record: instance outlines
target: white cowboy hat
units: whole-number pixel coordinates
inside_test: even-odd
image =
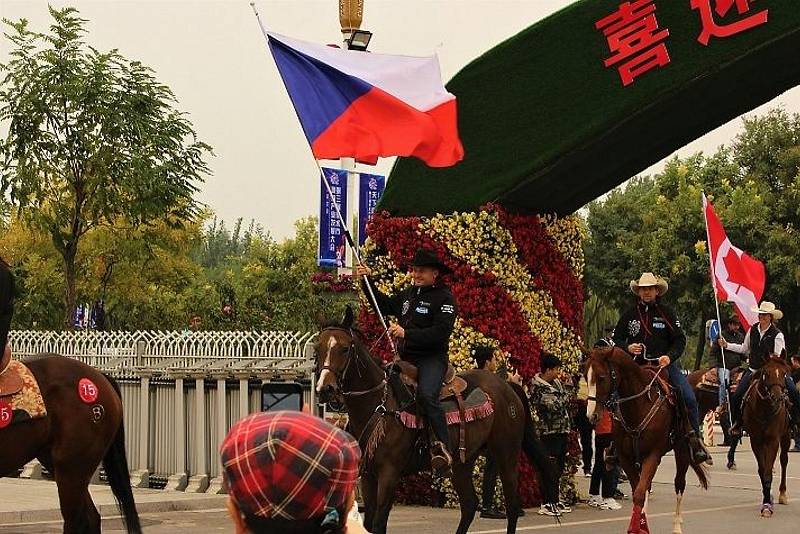
[[[658,295],[661,296],[667,292],[668,288],[668,283],[663,278],[655,276],[652,272],[645,272],[640,276],[639,280],[630,280],[630,289],[634,294],[638,294],[638,289],[641,287],[657,287]]]
[[[774,320],[780,320],[783,316],[783,312],[776,307],[774,303],[768,301],[764,301],[757,307],[752,307],[750,311],[760,314],[771,314]]]

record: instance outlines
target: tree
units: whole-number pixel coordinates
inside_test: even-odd
[[[126,60],[117,50],[102,53],[84,42],[86,20],[80,18],[75,8],[51,9],[52,25],[48,34],[31,31],[26,20],[4,21],[10,31],[4,35],[12,44],[9,63],[0,66],[4,75],[0,82],[0,120],[8,129],[8,135],[0,143],[0,193],[9,195],[25,225],[46,233],[62,259],[64,280],[63,309],[64,324],[69,328],[76,304],[76,261],[82,240],[94,227],[116,228],[118,220],[134,228],[164,220],[178,225],[197,216],[197,204],[192,198],[208,169],[204,158],[212,149],[198,139],[190,121],[174,107],[177,102],[169,88],[156,80],[153,71],[139,62]]]
[[[781,324],[791,348],[800,340],[800,311],[796,304],[800,298],[800,271],[796,259],[800,253],[800,236],[796,230],[800,222],[800,115],[790,116],[781,111],[772,111],[764,116],[745,119],[743,131],[728,148],[723,147],[711,157],[700,155],[670,161],[662,172],[652,177],[636,178],[612,192],[604,199],[588,205],[587,219],[590,235],[586,245],[586,287],[605,302],[619,308],[630,304],[626,283],[643,271],[655,271],[670,281],[669,302],[674,305],[695,342],[695,365],[699,365],[703,352],[704,321],[715,315],[700,198],[702,190],[711,198],[731,241],[765,263],[767,268],[767,285],[764,298],[782,306],[786,316]],[[722,313],[729,313],[729,305],[722,303]]]

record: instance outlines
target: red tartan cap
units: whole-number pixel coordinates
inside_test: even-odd
[[[361,453],[357,442],[346,432],[317,417],[295,411],[279,411],[253,414],[237,422],[230,430],[221,447],[221,459],[230,494],[243,514],[247,516],[301,520],[324,516],[329,510],[344,506],[358,479]]]

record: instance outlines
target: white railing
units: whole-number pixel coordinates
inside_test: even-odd
[[[167,489],[201,492],[220,492],[222,485],[218,453],[219,445],[232,424],[241,417],[260,410],[262,389],[272,383],[294,381],[303,385],[305,403],[314,406],[313,377],[313,334],[283,331],[274,332],[222,331],[201,332],[121,331],[100,332],[94,331],[11,331],[10,338],[15,357],[20,359],[44,353],[53,353],[80,360],[116,378],[120,384],[125,408],[126,445],[133,484],[137,486],[164,485]],[[22,476],[36,476],[40,466],[28,465]]]

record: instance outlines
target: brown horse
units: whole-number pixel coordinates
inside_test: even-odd
[[[354,326],[352,312],[349,308],[342,324],[323,328],[319,335],[317,357],[318,382],[317,387],[322,399],[331,395],[343,396],[350,423],[350,430],[364,448],[379,423],[384,436],[374,442],[374,454],[364,454],[362,461],[362,491],[365,507],[365,527],[374,534],[385,534],[395,492],[402,475],[422,470],[426,467],[413,460],[417,458],[419,431],[405,427],[396,415],[399,405],[396,394],[388,384],[385,370],[369,353]],[[465,436],[465,462],[455,453],[451,479],[460,501],[461,518],[456,533],[465,534],[473,520],[479,504],[472,480],[473,467],[477,457],[488,451],[496,461],[504,493],[507,515],[507,534],[515,533],[520,504],[517,490],[518,478],[518,463],[526,420],[522,402],[510,386],[494,374],[483,370],[474,370],[459,374],[471,388],[479,387],[489,395],[494,408],[493,413],[482,419],[468,423]],[[459,427],[453,424],[450,428],[450,444],[459,443]]]
[[[717,392],[700,387],[703,377],[710,369],[706,368],[695,371],[689,374],[687,379],[694,391],[697,400],[700,417],[702,421],[708,412],[716,410],[719,405],[719,398]],[[722,427],[727,439],[729,439],[730,443],[727,455],[727,469],[736,470],[735,455],[740,439],[740,438],[729,436],[728,432],[730,425],[727,407],[725,407],[720,415]]]
[[[132,493],[125,449],[120,388],[113,379],[78,361],[55,355],[40,355],[25,362],[38,382],[47,412],[46,417],[19,422],[0,430],[0,443],[4,444],[0,458],[0,476],[15,476],[20,468],[35,458],[54,476],[57,486],[65,533],[93,534],[101,532],[101,519],[87,488],[97,467],[102,463],[113,493],[118,502],[128,533],[142,532]],[[90,400],[96,392],[96,399],[87,404],[79,395],[79,381],[87,378],[95,385],[97,391],[86,383]]]
[[[781,476],[779,504],[789,504],[786,492],[786,472],[790,439],[788,395],[786,391],[785,378],[791,371],[790,366],[782,360],[773,357],[763,365],[754,378],[743,402],[743,426],[750,436],[751,447],[757,461],[763,496],[761,511],[762,517],[771,517],[773,513],[773,504],[771,492],[773,467],[779,448],[780,450]]]
[[[614,441],[621,466],[629,478],[634,493],[632,498],[634,505],[627,533],[642,534],[649,533],[645,511],[646,497],[662,457],[671,449],[675,451],[676,472],[674,483],[677,499],[672,533],[682,533],[681,503],[686,484],[686,474],[690,465],[696,473],[704,489],[708,487],[708,479],[703,467],[691,464],[691,455],[681,425],[674,426],[678,419],[675,407],[670,402],[656,379],[662,373],[641,367],[625,352],[617,347],[594,349],[586,362],[586,377],[590,395],[586,413],[590,420],[596,420],[601,410],[608,409],[612,412]]]

